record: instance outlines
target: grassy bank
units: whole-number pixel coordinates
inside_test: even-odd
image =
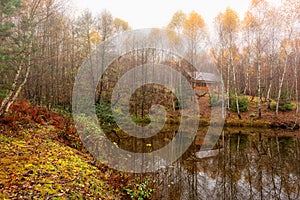
[[[138,186],[143,183],[144,179],[136,179],[134,174],[123,173],[115,170],[110,169],[106,166],[96,161],[86,150],[83,146],[77,134],[71,118],[54,111],[50,111],[43,107],[35,106],[31,106],[27,101],[22,101],[14,104],[10,112],[0,120],[0,199],[130,199],[130,196],[138,194]],[[144,191],[148,191],[149,187],[147,185]],[[149,192],[146,195],[151,196]]]
[[[125,188],[128,187],[129,176],[107,169],[107,168],[97,164],[89,154],[79,151],[53,139],[57,131],[52,127],[39,126],[37,126],[16,131],[7,131],[1,130],[0,139],[0,188],[0,199],[27,199],[31,198],[46,199],[85,199],[89,198],[108,199],[120,199],[126,195]]]

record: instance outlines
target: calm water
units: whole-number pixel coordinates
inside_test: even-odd
[[[289,133],[290,136],[283,136],[283,132],[271,130],[225,130],[223,134],[219,139],[213,150],[205,151],[199,151],[201,146],[201,138],[202,133],[199,133],[194,143],[184,155],[176,162],[170,166],[163,166],[163,161],[160,163],[163,168],[156,173],[149,175],[156,181],[155,186],[156,190],[153,199],[187,200],[212,199],[300,199],[300,150],[299,139],[293,135],[300,134],[299,132]],[[151,142],[153,149],[158,148],[166,144],[173,135],[172,128],[169,128],[158,136],[145,143]],[[129,149],[132,143],[131,138],[118,141],[120,147]],[[142,146],[143,142],[135,142],[135,150],[140,151],[139,146]]]

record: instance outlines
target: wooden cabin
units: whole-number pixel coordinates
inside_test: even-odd
[[[192,85],[194,90],[197,92],[207,92],[210,90],[208,89],[215,91],[213,92],[218,92],[218,84],[220,81],[220,80],[214,73],[200,72],[192,72],[188,74],[190,78],[190,81]]]

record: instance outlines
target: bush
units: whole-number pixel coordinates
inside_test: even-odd
[[[255,113],[251,113],[250,116],[251,117],[255,117],[257,115]]]
[[[244,112],[248,110],[249,102],[247,97],[243,96],[239,96],[238,98],[239,108],[240,112]],[[230,109],[235,112],[237,112],[236,100],[235,95],[231,95],[230,100]]]
[[[141,200],[151,199],[152,195],[152,193],[155,191],[149,185],[147,178],[145,181],[139,184],[137,183],[131,188],[125,188],[125,190],[127,193],[132,199],[136,199]]]
[[[100,103],[96,105],[96,112],[97,116],[100,120],[101,124],[108,124],[115,123],[115,120],[113,115],[112,112],[111,108],[108,102],[104,101],[101,101]]]
[[[176,98],[178,97],[174,97],[175,110],[179,110],[184,109],[187,107],[186,100],[187,99],[182,98],[181,100],[180,97]],[[180,103],[181,101],[181,105]]]
[[[289,93],[282,93],[280,99],[278,109],[280,111],[286,112],[284,111],[290,111],[294,109],[294,107],[289,98]],[[270,105],[270,109],[274,111],[276,110],[276,102]]]
[[[147,125],[151,122],[150,115],[142,116],[137,116],[133,115],[132,117],[132,121],[142,126],[146,126]]]
[[[279,102],[278,110],[281,111],[285,112],[286,111],[292,111],[294,108],[293,104],[290,102]],[[270,109],[274,111],[276,110],[276,102],[275,104],[271,104]]]
[[[218,101],[217,97],[214,93],[210,95],[210,106],[212,107],[217,106],[219,102]]]
[[[7,96],[8,92],[7,90],[0,89],[0,99],[3,99]]]

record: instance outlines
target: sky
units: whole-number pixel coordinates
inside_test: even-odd
[[[194,10],[203,17],[207,25],[211,28],[215,17],[221,12],[225,11],[227,7],[234,9],[239,15],[242,20],[245,12],[250,4],[251,0],[73,0],[76,11],[79,12],[88,8],[91,11],[96,14],[105,9],[111,12],[113,17],[117,17],[127,21],[132,29],[151,28],[163,28],[169,23],[173,15],[176,11],[181,10],[187,14]],[[266,0],[275,4],[279,4],[280,0]]]

